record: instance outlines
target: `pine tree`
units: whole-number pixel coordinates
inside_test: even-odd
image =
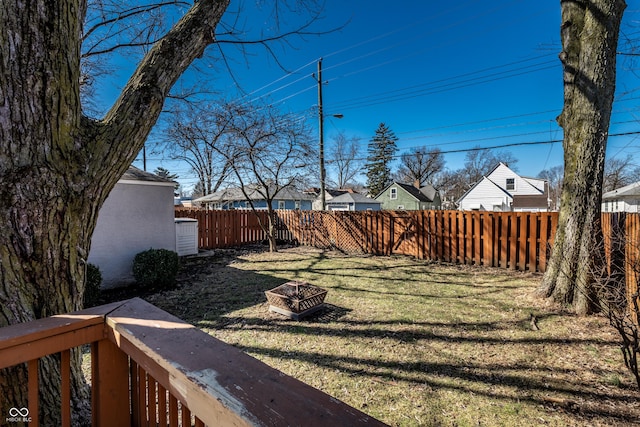
[[[365,166],[367,179],[367,184],[370,194],[375,195],[379,194],[385,187],[391,183],[391,177],[390,164],[397,149],[396,144],[397,138],[392,130],[382,122],[375,132],[375,136],[371,140],[368,145],[367,152],[367,162]]]

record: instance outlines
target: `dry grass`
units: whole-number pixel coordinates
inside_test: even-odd
[[[306,248],[290,248],[277,253],[240,253],[188,259],[177,289],[144,297],[149,301],[292,376],[310,384],[391,425],[476,426],[510,426],[537,425],[576,426],[633,425],[640,420],[640,403],[632,378],[623,365],[616,334],[602,317],[577,317],[541,303],[532,294],[541,276],[485,268],[445,266],[403,257],[356,257]],[[299,323],[269,312],[263,292],[291,279],[303,280],[328,289],[327,309]],[[539,330],[532,326],[531,316],[535,316]]]

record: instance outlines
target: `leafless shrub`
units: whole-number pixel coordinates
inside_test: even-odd
[[[640,271],[640,248],[638,236],[638,228],[632,225],[639,222],[640,217],[621,213],[604,216],[603,227],[603,237],[599,244],[603,248],[595,248],[594,253],[604,253],[605,261],[598,271],[594,271],[594,284],[600,310],[608,317],[610,323],[619,333],[621,340],[620,348],[624,358],[625,365],[635,377],[637,384],[640,389],[640,375],[638,367],[638,356],[640,352],[640,327],[638,321],[640,317],[639,297]]]

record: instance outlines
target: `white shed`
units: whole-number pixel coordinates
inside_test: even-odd
[[[92,241],[88,262],[97,265],[101,270],[103,281],[102,288],[112,288],[133,283],[132,262],[136,254],[150,248],[176,251],[176,234],[174,218],[174,191],[175,183],[132,166],[117,183],[100,210]]]

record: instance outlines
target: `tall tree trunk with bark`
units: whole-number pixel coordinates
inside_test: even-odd
[[[600,210],[605,154],[612,106],[615,89],[616,67],[616,54],[620,25],[626,4],[624,0],[561,0],[562,18],[561,27],[562,49],[560,56],[563,66],[564,90],[564,109],[557,119],[564,132],[564,183],[562,191],[559,223],[551,258],[539,291],[543,295],[573,308],[577,313],[585,314],[597,309],[596,295],[594,291],[592,273],[599,270],[595,264],[600,263],[604,255],[597,253],[598,241],[601,237]]]
[[[202,55],[206,46],[213,42],[213,31],[231,0],[200,0],[147,54],[104,119],[93,120],[83,116],[79,98],[81,26],[87,1],[77,0],[35,1],[3,0],[0,4],[0,183],[0,327],[32,320],[81,308],[85,283],[85,267],[98,212],[108,194],[136,156],[157,119],[170,88],[194,59]],[[55,358],[44,359],[40,366],[41,425],[59,425],[59,369]],[[0,371],[0,416],[5,417],[11,407],[25,407],[27,402],[26,371],[23,366]],[[73,409],[77,424],[84,424],[87,392],[76,355],[72,365],[74,398]]]

